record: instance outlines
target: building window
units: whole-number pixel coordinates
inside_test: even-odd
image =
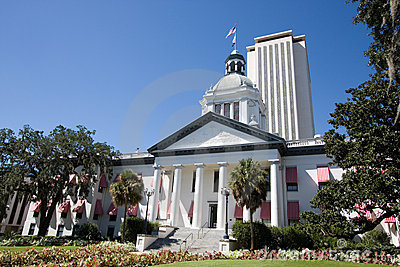
[[[262,219],[262,222],[267,225],[270,226],[271,224],[271,220],[269,219]]]
[[[31,223],[29,228],[28,235],[33,235],[35,230],[35,226],[37,226],[33,223]]]
[[[221,104],[215,104],[214,107],[214,112],[218,114],[221,114]]]
[[[174,171],[172,175],[171,188],[171,192],[173,192],[174,182]]]
[[[233,119],[239,121],[239,102],[234,102],[234,110]]]
[[[103,192],[103,188],[99,186],[98,191],[100,193],[102,193]]]
[[[93,219],[94,220],[98,220],[99,215],[98,214],[94,214]]]
[[[117,215],[110,215],[109,217],[109,221],[116,221],[117,217]]]
[[[192,184],[192,188],[191,189],[192,191],[190,192],[195,192],[195,188],[196,178],[196,171],[193,171]]]
[[[296,183],[287,183],[287,191],[298,191],[298,184]]]
[[[68,213],[66,212],[62,212],[61,214],[61,218],[66,218]]]
[[[21,224],[24,214],[26,203],[27,205],[27,198],[28,197],[24,196],[21,207],[19,213],[17,221],[18,226],[20,224]]]
[[[230,118],[230,103],[225,103],[224,106],[224,116]]]
[[[76,236],[78,231],[80,227],[80,225],[76,224],[74,226],[73,224],[72,236]]]
[[[214,171],[214,179],[213,188],[213,192],[218,192],[219,182],[219,171]]]
[[[64,225],[58,225],[57,232],[56,236],[59,237],[63,235],[64,227]]]
[[[326,182],[320,182],[318,183],[319,189],[320,190],[328,183]]]
[[[267,192],[270,192],[271,190],[270,179],[270,175],[268,171],[264,172],[266,173],[265,179],[267,180]]]
[[[107,233],[107,237],[112,238],[114,237],[114,233],[115,227],[113,226],[108,226]]]

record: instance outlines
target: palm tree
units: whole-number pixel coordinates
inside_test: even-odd
[[[237,203],[241,208],[245,207],[250,210],[250,219],[251,241],[251,250],[255,249],[254,248],[254,238],[253,219],[253,215],[257,208],[259,208],[264,200],[266,200],[268,182],[266,178],[267,176],[267,172],[261,168],[260,162],[255,161],[251,158],[246,159],[239,160],[239,165],[234,168],[230,175],[231,179],[228,184]]]
[[[138,204],[142,199],[142,194],[144,186],[142,181],[131,169],[127,169],[120,175],[120,179],[112,184],[109,189],[114,205],[118,207],[124,206],[124,219],[122,233],[122,243],[125,239],[126,223],[126,216],[128,204],[134,206]]]

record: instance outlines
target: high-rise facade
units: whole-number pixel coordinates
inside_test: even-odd
[[[277,134],[287,140],[295,140],[314,137],[314,126],[311,91],[309,68],[305,36],[293,36],[292,30],[254,38],[255,44],[251,46],[247,47],[247,61],[248,65],[247,76],[255,83],[261,94],[262,99],[265,104],[266,108],[265,112],[266,116],[266,131]]]

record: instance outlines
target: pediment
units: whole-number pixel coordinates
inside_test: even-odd
[[[174,133],[151,147],[147,150],[152,154],[161,152],[162,151],[195,150],[221,147],[250,146],[269,145],[278,146],[283,149],[286,149],[286,143],[284,139],[278,136],[271,134],[259,129],[212,112],[209,112]]]
[[[215,121],[212,121],[200,128],[169,146],[165,149],[184,149],[188,148],[209,147],[229,145],[237,145],[257,143],[264,143],[265,141],[261,139],[245,133],[239,131],[231,128]]]

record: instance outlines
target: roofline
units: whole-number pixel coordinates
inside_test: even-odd
[[[275,33],[267,35],[254,38],[255,44],[263,42],[270,40],[276,39],[284,37],[289,37],[289,36],[293,37],[293,35],[292,30],[286,30],[288,31],[278,32],[280,33]]]
[[[286,145],[286,141],[282,138],[262,130],[234,120],[213,112],[209,112],[195,120],[184,127],[180,129],[156,144],[148,148],[148,152],[152,154],[156,151],[164,149],[168,147],[172,144],[181,139],[200,128],[209,122],[214,120],[225,125],[237,130],[257,137],[268,142],[274,142],[271,139],[284,144],[284,150],[287,149]]]

